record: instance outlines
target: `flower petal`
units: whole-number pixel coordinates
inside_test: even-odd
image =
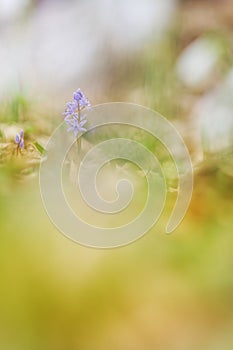
[[[19,134],[16,134],[15,138],[15,142],[18,143],[20,142],[20,138]]]

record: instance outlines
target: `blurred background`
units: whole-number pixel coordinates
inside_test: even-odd
[[[47,350],[98,350],[102,349],[163,350],[228,350],[233,348],[233,202],[233,19],[232,0],[118,0],[0,0],[0,348],[8,350],[42,349]],[[195,185],[190,209],[179,227],[170,237],[163,234],[166,218],[163,214],[158,225],[141,239],[126,247],[105,251],[82,247],[61,235],[50,222],[44,210],[40,197],[38,171],[44,146],[55,127],[60,124],[66,103],[79,86],[93,104],[115,101],[126,101],[144,105],[156,110],[173,122],[187,143],[194,166]],[[25,148],[20,156],[15,155],[15,133],[21,129],[25,130]],[[176,194],[175,190],[168,199],[173,203]]]

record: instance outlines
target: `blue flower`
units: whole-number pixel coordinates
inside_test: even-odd
[[[64,111],[63,115],[68,116],[72,116],[76,113],[75,112],[78,108],[78,102],[76,100],[72,100],[72,101],[67,103],[67,107],[65,113]]]
[[[20,150],[24,147],[24,132],[22,129],[19,134],[17,133],[15,137],[15,141],[17,144],[17,149],[21,149]]]
[[[87,120],[86,118],[86,114],[81,113],[82,110],[86,108],[86,109],[90,109],[91,105],[89,101],[85,96],[81,90],[80,87],[78,90],[74,92],[72,101],[67,103],[65,112],[63,113],[64,117],[64,121],[70,126],[68,130],[69,131],[73,131],[76,137],[80,131],[86,131],[86,129],[82,127],[86,124]]]
[[[92,108],[91,107],[91,105],[89,101],[85,96],[81,90],[80,87],[75,93],[74,91],[73,97],[73,101],[77,101],[79,108],[81,109],[86,107],[88,109]]]
[[[73,131],[75,136],[77,136],[79,132],[83,131],[87,131],[86,130],[83,126],[88,122],[86,121],[88,120],[84,119],[83,120],[79,122],[77,119],[73,118],[72,120],[67,121],[67,124],[71,127],[67,130],[68,132]]]

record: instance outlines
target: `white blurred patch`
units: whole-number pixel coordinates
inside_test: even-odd
[[[97,81],[102,79],[105,72],[105,66],[109,61],[116,60],[123,55],[133,55],[135,51],[142,48],[146,42],[160,36],[169,24],[171,16],[174,11],[176,0],[146,0],[142,1],[124,0],[100,0],[96,1],[86,0],[84,1],[45,1],[41,3],[24,23],[5,26],[4,31],[0,33],[0,95],[7,94],[10,89],[20,86],[26,87],[35,93],[44,95],[64,90],[71,85],[82,85],[94,73]],[[27,0],[14,0],[14,3],[21,2]],[[13,0],[4,0],[9,5]]]
[[[13,20],[19,16],[25,9],[28,4],[29,4],[30,0],[1,0],[0,3],[0,21],[4,21]]]
[[[212,42],[206,38],[199,38],[189,45],[181,54],[177,61],[176,69],[178,76],[182,82],[186,85],[190,87],[196,87],[201,84],[205,82],[211,75],[214,69],[219,58],[220,52],[218,47]]]
[[[233,68],[228,74],[222,84],[210,93],[201,98],[197,105],[196,105],[192,114],[192,118],[197,127],[201,140],[204,152],[215,154],[229,150],[233,147]]]

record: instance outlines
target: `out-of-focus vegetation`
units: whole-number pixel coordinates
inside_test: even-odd
[[[40,196],[38,180],[38,169],[46,142],[54,127],[62,121],[56,110],[31,98],[29,94],[21,93],[1,104],[0,109],[0,348],[8,350],[77,350],[125,349],[130,350],[216,350],[228,350],[233,348],[233,254],[233,207],[232,148],[212,154],[204,152],[202,146],[196,139],[198,131],[193,122],[192,112],[197,102],[219,86],[232,67],[232,23],[229,19],[228,1],[182,1],[169,30],[159,42],[148,44],[134,56],[122,58],[106,66],[106,75],[103,79],[101,91],[94,102],[114,100],[132,101],[155,109],[174,122],[187,142],[194,164],[195,183],[192,202],[187,214],[178,229],[170,237],[164,234],[165,213],[161,218],[158,225],[137,242],[122,248],[105,251],[82,247],[61,235],[50,222],[44,210]],[[220,49],[220,54],[210,76],[197,86],[185,86],[177,76],[176,63],[184,49],[196,39],[207,35]],[[22,127],[25,132],[25,150],[16,158],[14,136]],[[169,197],[172,203],[175,193]],[[148,140],[148,148],[153,148]]]

